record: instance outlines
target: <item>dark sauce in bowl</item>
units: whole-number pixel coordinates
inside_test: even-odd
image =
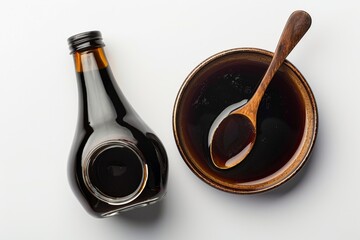
[[[180,91],[174,111],[174,130],[179,149],[186,162],[195,173],[212,185],[223,185],[222,190],[232,191],[241,185],[245,186],[249,183],[261,182],[285,167],[293,159],[301,145],[304,134],[306,122],[306,109],[302,94],[295,83],[294,74],[290,77],[288,66],[282,66],[270,84],[259,106],[257,118],[257,132],[256,139],[253,149],[245,159],[235,167],[224,170],[216,168],[211,160],[208,144],[208,137],[210,128],[213,122],[224,109],[233,104],[251,98],[262,78],[271,60],[271,56],[257,56],[261,53],[253,53],[254,57],[250,54],[245,57],[243,53],[234,53],[229,55],[217,57],[194,70],[190,75]]]

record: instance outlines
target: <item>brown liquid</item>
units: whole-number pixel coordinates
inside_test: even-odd
[[[69,180],[73,190],[86,208],[90,213],[100,217],[116,211],[121,211],[138,205],[142,206],[144,202],[163,197],[167,180],[167,156],[162,144],[159,140],[134,112],[124,97],[117,85],[109,67],[103,69],[76,73],[77,77],[79,94],[79,115],[78,124],[72,150],[70,154],[68,169]],[[115,139],[132,144],[141,154],[146,161],[148,172],[148,178],[145,187],[142,192],[135,200],[123,205],[113,205],[98,199],[86,187],[83,175],[83,156],[87,156],[92,149],[86,148],[87,143],[99,143],[94,146]],[[123,197],[133,192],[139,185],[143,171],[138,157],[128,149],[115,147],[105,150],[96,157],[89,170],[89,177],[96,189],[110,197]]]
[[[179,124],[183,129],[180,137],[193,158],[197,161],[195,166],[203,172],[225,182],[234,183],[241,183],[258,180],[266,177],[283,167],[294,154],[298,147],[303,135],[305,120],[305,109],[304,104],[285,72],[278,71],[267,89],[258,109],[257,120],[257,134],[253,149],[241,163],[232,168],[226,170],[218,169],[211,161],[208,143],[208,136],[211,125],[220,113],[226,108],[231,105],[251,98],[262,78],[268,66],[265,64],[248,60],[234,58],[225,63],[218,65],[214,64],[209,68],[197,73],[187,87],[187,97],[183,99],[179,113]],[[223,156],[228,154],[222,151]]]
[[[161,142],[148,126],[143,122],[130,105],[123,94],[113,76],[104,52],[102,37],[100,31],[91,31],[74,35],[68,39],[69,47],[74,58],[79,97],[79,108],[78,123],[68,163],[68,178],[73,191],[87,211],[97,217],[111,216],[119,212],[146,205],[156,202],[164,196],[167,181],[168,163],[166,152]]]
[[[250,150],[255,140],[256,134],[254,127],[250,120],[246,116],[237,114],[233,114],[225,117],[221,122],[217,128],[212,139],[211,145],[212,157],[215,164],[219,167],[224,168],[228,168],[234,166],[234,164],[244,159]]]

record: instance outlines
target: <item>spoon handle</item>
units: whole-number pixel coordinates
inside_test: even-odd
[[[277,46],[272,60],[254,96],[253,97],[254,103],[257,107],[261,100],[264,93],[273,77],[284,61],[285,59],[311,26],[311,17],[306,11],[299,10],[292,13],[289,18],[285,26]]]

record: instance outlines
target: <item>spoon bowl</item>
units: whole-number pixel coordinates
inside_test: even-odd
[[[246,156],[250,153],[256,139],[256,129],[257,113],[261,99],[274,76],[288,55],[297,44],[311,26],[311,18],[309,14],[304,11],[295,11],[290,16],[281,35],[272,60],[259,86],[254,94],[248,102],[240,107],[232,111],[220,121],[218,125],[214,122],[210,129],[215,129],[209,133],[209,144],[210,154],[213,164],[220,169],[228,169],[234,167],[244,160]]]

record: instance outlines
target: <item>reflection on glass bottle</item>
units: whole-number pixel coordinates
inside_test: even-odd
[[[135,112],[125,98],[118,86],[113,76],[104,52],[101,33],[96,30],[75,35],[67,39],[74,58],[78,87],[79,101],[79,111],[77,128],[68,164],[68,175],[71,187],[89,213],[99,217],[111,216],[119,212],[158,201],[165,193],[168,170],[167,156],[162,144]]]

